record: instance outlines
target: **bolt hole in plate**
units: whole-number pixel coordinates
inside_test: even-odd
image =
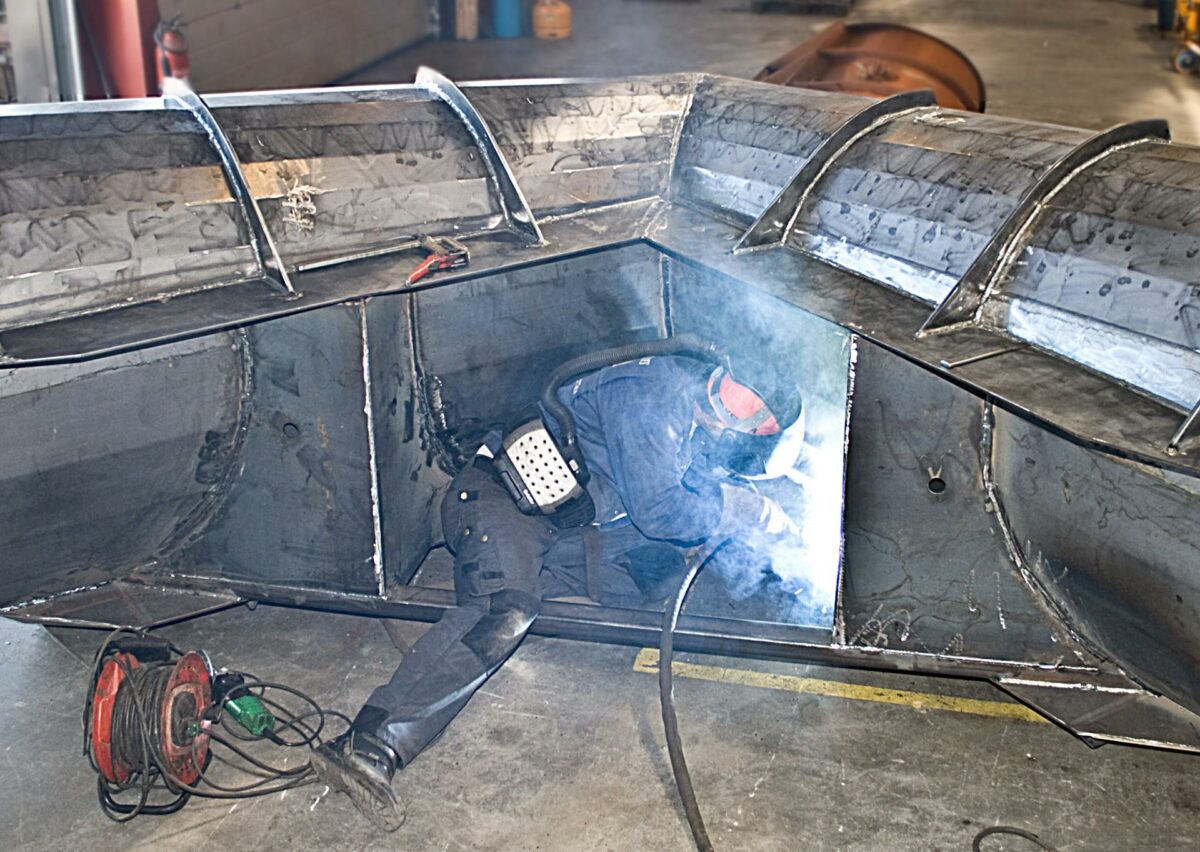
[[[935,476],[930,478],[928,482],[928,488],[929,492],[936,495],[940,495],[945,492],[947,486],[945,481],[940,477]]]

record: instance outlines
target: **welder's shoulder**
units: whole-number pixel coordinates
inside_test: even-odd
[[[598,378],[601,383],[628,382],[644,383],[648,386],[690,388],[700,380],[700,372],[702,365],[692,359],[678,356],[647,357],[607,367],[600,371]]]
[[[655,357],[632,361],[606,368],[598,378],[598,388],[602,406],[632,407],[630,406],[657,408],[665,417],[675,410],[689,414],[695,389],[701,379],[692,363],[682,363],[690,360],[671,357]]]

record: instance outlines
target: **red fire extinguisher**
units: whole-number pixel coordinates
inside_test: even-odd
[[[188,47],[180,19],[177,15],[168,21],[160,21],[154,30],[155,52],[155,64],[157,72],[157,80],[161,92],[164,77],[169,76],[184,80],[188,80],[189,62]]]

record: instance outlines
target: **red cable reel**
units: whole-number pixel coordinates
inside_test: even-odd
[[[212,704],[211,679],[207,662],[199,652],[188,652],[179,657],[173,665],[159,706],[143,708],[146,714],[157,714],[160,739],[155,745],[170,782],[191,786],[198,782],[208,754],[209,735],[203,716]],[[131,689],[130,674],[143,666],[136,653],[117,650],[107,656],[98,675],[92,697],[89,730],[90,749],[100,774],[108,783],[124,785],[136,772],[150,768],[130,765],[127,761],[130,754],[136,754],[139,747],[132,743],[123,743],[114,749],[114,715],[122,689]],[[134,696],[128,695],[122,700],[131,701]],[[110,647],[119,648],[119,642]]]

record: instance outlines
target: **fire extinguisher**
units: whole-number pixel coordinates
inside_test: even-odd
[[[160,21],[154,31],[156,76],[160,92],[164,77],[169,76],[184,80],[188,80],[189,62],[188,46],[179,15],[167,21]]]

